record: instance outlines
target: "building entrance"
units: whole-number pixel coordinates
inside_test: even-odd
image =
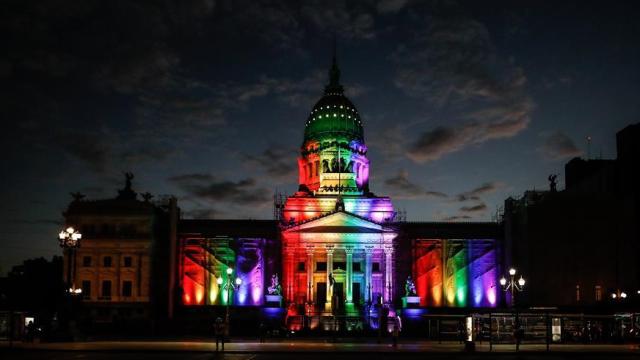
[[[352,285],[352,299],[353,303],[359,305],[361,301],[361,295],[360,283],[358,282],[354,282]]]
[[[319,282],[317,283],[316,300],[316,305],[320,306],[320,307],[324,306],[327,301],[326,294],[327,287],[326,282]]]

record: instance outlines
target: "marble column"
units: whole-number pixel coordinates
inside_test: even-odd
[[[353,287],[353,272],[352,267],[353,247],[345,247],[346,259],[346,303],[353,303],[353,293],[352,295]]]
[[[364,248],[365,254],[365,281],[364,285],[365,297],[365,302],[373,302],[372,296],[373,292],[372,275],[372,256],[374,249],[371,245]]]
[[[314,248],[307,248],[307,262],[306,266],[307,274],[307,302],[313,302],[314,297],[313,294],[313,283],[314,261]]]
[[[330,308],[332,300],[333,290],[330,280],[330,276],[333,270],[333,251],[334,251],[333,247],[327,247],[326,250],[327,257],[326,266],[326,302]]]
[[[288,302],[295,302],[294,295],[294,284],[295,280],[294,275],[294,249],[287,249],[286,255],[286,270],[287,274],[286,275],[287,279],[286,288],[286,296]]]
[[[393,286],[392,262],[393,249],[391,246],[387,246],[384,248],[385,260],[385,291],[384,289],[385,297],[385,302],[389,303],[392,302]]]

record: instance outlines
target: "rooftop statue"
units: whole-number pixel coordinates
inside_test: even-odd
[[[556,192],[557,190],[557,184],[556,180],[558,175],[552,174],[550,175],[549,175],[548,179],[550,187],[550,191],[552,192]]]
[[[132,190],[132,180],[135,176],[130,172],[126,172],[125,174],[124,172],[125,178],[125,185],[124,189],[118,191],[119,195],[118,194],[118,199],[125,200],[135,200],[137,196],[137,193]]]

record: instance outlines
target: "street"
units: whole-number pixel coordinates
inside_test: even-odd
[[[427,358],[435,360],[472,359],[479,359],[498,358],[506,360],[517,359],[544,359],[548,360],[565,359],[584,359],[588,360],[605,359],[640,359],[639,353],[619,353],[615,354],[605,353],[493,353],[477,353],[473,354],[459,353],[382,353],[373,355],[370,353],[340,353],[336,354],[318,353],[309,354],[289,353],[232,354],[192,352],[117,352],[49,351],[9,350],[0,350],[1,359],[31,360],[42,359],[56,360],[79,359],[94,359],[98,360],[107,359],[132,360],[155,359],[159,360],[180,359],[192,359],[196,360],[213,359],[248,360],[293,359],[315,360],[325,359],[329,356],[333,359],[369,359],[374,355],[376,359],[423,359]]]

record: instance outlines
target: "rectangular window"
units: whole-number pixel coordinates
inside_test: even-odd
[[[327,269],[327,263],[325,262],[317,262],[316,265],[316,271],[326,271]]]
[[[82,295],[84,299],[90,299],[91,295],[91,281],[87,280],[83,280],[81,286],[82,291]]]
[[[580,302],[581,298],[580,287],[580,285],[576,285],[576,302]]]
[[[344,262],[334,262],[333,265],[333,269],[335,270],[339,269],[344,270],[346,270],[346,263]]]
[[[110,256],[105,256],[103,259],[103,267],[111,267],[112,265],[112,257]]]
[[[598,301],[602,301],[602,290],[601,286],[597,285],[596,287],[595,285],[595,300]]]
[[[132,257],[130,256],[125,256],[124,259],[124,267],[131,267],[132,265]]]
[[[305,263],[303,262],[298,262],[297,267],[297,271],[300,272],[304,272],[305,270]]]
[[[379,262],[376,262],[372,263],[372,272],[380,272],[380,264]]]
[[[319,161],[315,161],[315,176],[318,177],[319,175]]]
[[[125,297],[131,297],[132,295],[132,281],[123,281],[122,286],[122,296]]]
[[[90,256],[83,256],[82,263],[83,267],[91,267],[92,263],[92,257]]]
[[[361,272],[361,263],[359,262],[355,262],[352,264],[353,272]]]
[[[111,297],[111,290],[112,284],[110,280],[104,280],[102,283],[102,292],[101,294],[102,298],[106,299],[110,299]]]

